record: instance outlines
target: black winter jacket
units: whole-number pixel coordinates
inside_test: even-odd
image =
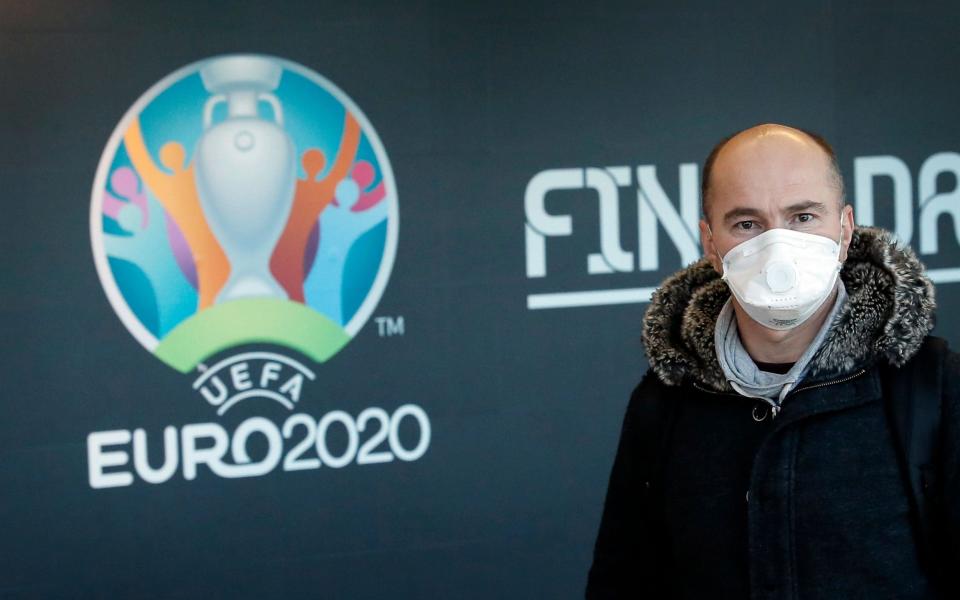
[[[860,227],[855,233],[842,275],[849,297],[815,356],[803,382],[785,398],[780,414],[773,418],[764,402],[735,394],[724,378],[712,344],[717,315],[730,293],[707,261],[699,261],[670,278],[655,295],[644,319],[644,340],[651,368],[630,399],[611,476],[587,588],[587,598],[727,598],[764,600],[960,598],[956,589],[948,590],[960,576],[960,358],[951,352],[943,357],[941,437],[937,459],[940,504],[937,557],[926,556],[917,540],[916,518],[885,410],[883,372],[894,373],[914,356],[933,325],[933,287],[911,250],[897,247],[885,231]],[[948,577],[931,577],[932,564],[946,565]]]

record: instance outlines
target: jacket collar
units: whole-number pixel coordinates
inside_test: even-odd
[[[840,273],[849,297],[833,322],[822,345],[811,361],[804,381],[820,381],[848,374],[879,361],[899,367],[913,356],[934,324],[934,287],[911,248],[900,246],[888,231],[870,227],[858,227],[854,231],[847,259]],[[644,318],[642,336],[650,365],[664,383],[675,386],[690,380],[715,391],[731,391],[717,359],[714,344],[714,330],[718,314],[730,295],[728,287],[706,259],[701,259],[668,278],[654,294]]]

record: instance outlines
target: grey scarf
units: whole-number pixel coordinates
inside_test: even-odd
[[[717,357],[724,374],[731,386],[741,395],[780,402],[801,380],[808,365],[825,338],[831,324],[847,299],[846,289],[842,281],[838,280],[838,292],[833,306],[819,331],[811,343],[789,371],[784,374],[779,374],[762,371],[758,368],[743,345],[738,332],[731,296],[723,307],[717,319],[714,340]]]

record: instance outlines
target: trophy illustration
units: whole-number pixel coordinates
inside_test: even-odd
[[[216,299],[216,303],[249,297],[288,297],[271,273],[269,266],[271,254],[284,228],[292,206],[296,174],[295,149],[292,140],[283,127],[282,107],[273,92],[279,84],[283,69],[276,62],[260,56],[230,56],[213,60],[201,69],[201,78],[205,87],[211,94],[204,107],[204,132],[199,140],[195,156],[196,183],[202,209],[212,231],[220,243],[231,265],[229,277]],[[213,124],[215,107],[226,102],[227,117]],[[262,118],[259,111],[262,102],[272,106],[273,121]]]

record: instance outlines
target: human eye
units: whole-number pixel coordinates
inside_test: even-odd
[[[807,225],[812,224],[816,221],[816,215],[812,213],[799,213],[794,217],[794,221],[799,224]]]
[[[759,225],[756,221],[748,220],[736,222],[733,227],[735,231],[744,233],[756,231]]]

